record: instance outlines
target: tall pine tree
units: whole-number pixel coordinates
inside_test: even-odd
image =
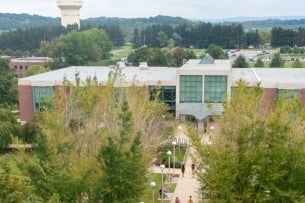
[[[101,147],[98,157],[98,159],[102,173],[103,174],[97,188],[98,194],[98,199],[100,199],[104,202],[121,203],[127,203],[136,202],[141,194],[143,193],[145,181],[146,165],[144,159],[141,141],[141,133],[135,132],[133,123],[132,114],[129,109],[128,103],[124,101],[121,108],[121,112],[118,119],[119,130],[118,135],[111,135],[108,137],[107,144]]]

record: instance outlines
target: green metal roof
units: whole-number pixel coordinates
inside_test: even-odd
[[[212,56],[211,56],[208,54],[206,54],[204,58],[203,57],[199,63],[200,64],[214,64],[214,60],[215,61]]]

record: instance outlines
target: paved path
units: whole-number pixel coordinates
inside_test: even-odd
[[[193,163],[192,159],[192,155],[194,151],[188,137],[185,134],[185,128],[182,124],[181,126],[182,128],[180,133],[179,136],[184,139],[189,143],[189,151],[185,164],[185,172],[184,177],[182,177],[181,170],[180,168],[175,171],[176,174],[180,174],[179,178],[174,178],[176,179],[172,181],[177,183],[174,193],[171,196],[171,203],[175,203],[175,198],[179,196],[180,202],[181,203],[186,203],[190,195],[195,203],[198,203],[200,198],[198,192],[200,187],[200,183],[197,180],[195,175],[194,179],[192,175],[191,164]],[[155,172],[161,172],[159,168],[160,167],[154,167],[151,169]]]

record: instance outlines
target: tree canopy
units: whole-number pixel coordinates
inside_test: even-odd
[[[245,83],[240,82],[238,86],[232,93],[232,98],[230,102],[225,105],[225,112],[223,118],[215,119],[216,130],[211,137],[211,145],[199,143],[195,131],[190,131],[200,155],[200,160],[204,165],[204,173],[198,174],[202,183],[202,192],[208,193],[212,202],[303,202],[305,191],[303,185],[305,181],[304,174],[305,167],[304,132],[304,118],[305,112],[299,98],[290,96],[289,93],[280,95],[275,101],[266,103],[263,99],[263,89],[259,87],[247,87]]]
[[[77,31],[72,31],[65,35],[60,36],[59,38],[54,41],[50,42],[43,41],[41,45],[40,53],[52,57],[54,61],[58,63],[62,63],[66,65],[84,65],[90,62],[96,62],[105,59],[109,58],[111,49],[112,49],[112,44],[108,36],[104,30],[96,29],[89,29],[81,32]]]
[[[0,80],[0,106],[15,105],[18,103],[17,81],[15,77],[11,71],[9,67],[9,63],[7,59],[0,58],[0,73],[1,71]]]
[[[145,172],[153,155],[157,151],[158,145],[168,134],[165,119],[171,119],[166,105],[157,99],[151,102],[149,94],[144,87],[137,87],[132,85],[128,88],[116,88],[126,82],[118,67],[110,72],[108,83],[102,88],[94,77],[81,81],[79,75],[75,75],[75,84],[65,79],[65,85],[56,89],[52,99],[44,111],[36,113],[33,123],[23,128],[22,135],[27,136],[27,140],[36,144],[32,156],[23,156],[18,165],[23,176],[28,177],[31,181],[31,190],[33,195],[42,202],[76,202],[85,199],[92,202],[100,200],[118,202],[137,202],[143,188]]]
[[[246,58],[242,55],[239,55],[233,62],[232,67],[235,68],[248,68],[249,66],[250,65],[246,62]]]

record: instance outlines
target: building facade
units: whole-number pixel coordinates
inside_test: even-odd
[[[231,96],[231,89],[235,87],[238,81],[243,80],[250,86],[260,84],[264,91],[264,99],[268,100],[273,99],[285,92],[289,92],[300,96],[305,104],[305,69],[297,68],[232,68],[230,60],[214,60],[208,55],[201,60],[189,60],[181,67],[122,67],[121,70],[125,77],[127,82],[126,84],[136,81],[136,85],[148,87],[149,91],[153,92],[154,87],[161,85],[161,100],[169,105],[169,109],[176,117],[176,119],[190,119],[196,121],[199,128],[204,128],[206,119],[211,115],[221,115],[224,109],[222,104]],[[63,79],[65,78],[73,83],[75,79],[75,74],[79,75],[80,79],[84,81],[88,77],[96,77],[100,84],[105,84],[108,79],[108,74],[112,68],[110,67],[93,67],[88,66],[76,67],[74,66],[19,79],[18,85],[19,89],[19,101],[20,119],[23,121],[28,121],[32,119],[35,112],[40,110],[40,100],[51,97],[54,90],[58,87],[63,85]]]
[[[53,61],[52,60],[52,58],[46,57],[27,57],[23,58],[15,58],[10,60],[9,64],[10,68],[13,72],[17,78],[21,78],[30,66],[37,65],[47,67],[49,62]]]

